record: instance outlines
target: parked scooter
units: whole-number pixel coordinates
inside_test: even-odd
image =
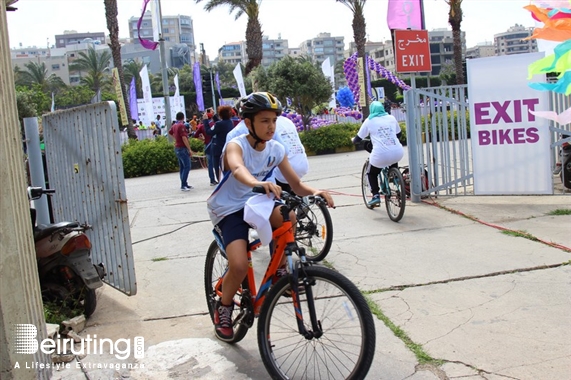
[[[45,225],[36,225],[36,210],[30,207],[42,297],[44,302],[54,302],[73,308],[82,307],[86,317],[92,316],[97,304],[95,289],[103,285],[102,279],[105,275],[104,264],[93,265],[90,256],[91,243],[84,232],[91,227],[74,222],[63,222]],[[56,191],[39,187],[28,187],[28,195],[30,200],[37,200],[44,194],[50,194]]]

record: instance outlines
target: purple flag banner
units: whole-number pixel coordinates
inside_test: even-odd
[[[129,95],[129,101],[131,117],[132,120],[137,120],[139,119],[138,114],[138,106],[137,102],[136,85],[135,78],[134,75],[130,84]]]
[[[420,30],[424,27],[422,25],[421,4],[421,0],[389,0],[388,5],[387,20],[389,29],[405,29]]]
[[[140,29],[146,10],[146,8],[148,4],[151,0],[143,0],[143,7],[142,14],[137,23],[137,32],[138,38],[142,46],[147,49],[154,50],[156,49],[159,44],[158,42],[155,42],[151,40],[146,39],[142,39],[140,35]]]
[[[202,81],[200,69],[200,64],[199,62],[195,62],[193,69],[193,76],[196,92],[196,102],[198,106],[199,111],[204,111],[205,107],[204,108],[204,103],[202,85]]]
[[[220,85],[219,76],[219,72],[216,72],[215,79],[216,84],[220,99],[222,99],[221,89]]]

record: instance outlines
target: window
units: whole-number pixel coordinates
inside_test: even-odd
[[[60,65],[58,64],[52,64],[52,70],[58,70],[60,69]]]

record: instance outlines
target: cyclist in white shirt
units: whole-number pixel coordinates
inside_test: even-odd
[[[389,166],[398,162],[404,156],[404,151],[399,139],[401,133],[401,129],[399,124],[395,117],[386,112],[382,103],[378,101],[373,101],[370,106],[370,116],[365,120],[353,141],[355,143],[359,142],[370,135],[373,147],[370,156],[370,167],[368,177],[373,197],[368,203],[369,206],[376,206],[380,204],[380,186],[378,177],[382,168]]]

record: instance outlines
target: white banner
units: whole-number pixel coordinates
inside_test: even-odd
[[[329,102],[329,108],[335,108],[336,106],[335,93],[335,82],[334,69],[330,62],[330,58],[328,57],[327,59],[323,61],[322,66],[322,71],[325,77],[329,79],[331,81],[333,90],[333,94]]]
[[[178,74],[176,74],[174,78],[175,93],[174,96],[174,106],[170,106],[175,110],[175,114],[180,111],[184,112],[184,103],[181,104],[181,98],[179,88],[179,83]],[[176,121],[176,118],[171,119]]]
[[[142,81],[142,86],[143,96],[144,102],[140,105],[139,110],[139,120],[142,120],[145,126],[150,126],[150,122],[156,119],[156,114],[153,113],[153,104],[151,88],[149,79],[148,70],[145,64],[139,73]]]
[[[243,98],[247,96],[247,95],[243,78],[241,69],[241,65],[238,63],[233,71],[233,73],[237,83],[241,98]]]
[[[152,120],[156,119],[156,115],[160,115],[162,120],[164,120],[166,114],[165,111],[165,104],[164,97],[158,97],[156,98],[152,98],[152,106],[151,113],[155,116]],[[186,115],[185,111],[183,107],[176,109],[176,103],[184,105],[184,96],[179,96],[178,99],[172,96],[168,99],[170,100],[171,116],[171,120],[176,120],[176,112],[182,112]],[[145,103],[145,99],[137,99],[137,103],[139,107],[139,119],[145,121],[142,117],[142,110]],[[167,121],[163,121],[163,123]]]
[[[156,42],[160,41],[159,40],[159,36],[162,32],[161,17],[159,10],[160,8],[158,2],[160,0],[152,0],[150,1],[151,5],[151,17],[153,33],[153,40]]]
[[[531,89],[528,85],[528,65],[543,57],[544,53],[532,53],[507,56],[501,56],[467,60],[467,66],[474,179],[474,191],[475,195],[542,194],[552,194],[553,190],[550,157],[550,136],[548,120],[535,117],[530,111],[549,111],[548,93]],[[545,81],[545,75],[534,77],[532,81]]]

